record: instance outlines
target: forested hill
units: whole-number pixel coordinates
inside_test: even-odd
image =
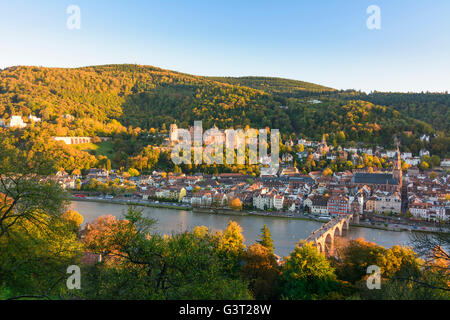
[[[419,146],[416,141],[421,133],[434,133],[431,126],[408,116],[392,107],[381,106],[359,99],[341,99],[338,92],[326,87],[298,81],[272,78],[247,78],[231,79],[194,76],[149,66],[129,65],[106,65],[71,69],[32,67],[14,67],[0,71],[0,117],[8,118],[12,115],[27,116],[31,114],[42,117],[45,122],[58,124],[58,131],[65,127],[59,122],[62,115],[69,114],[77,118],[76,134],[90,134],[97,129],[95,123],[120,124],[144,129],[168,127],[171,123],[178,123],[182,128],[192,125],[195,120],[202,120],[205,129],[215,124],[220,128],[245,126],[278,128],[286,135],[293,134],[318,139],[325,133],[329,133],[331,142],[341,130],[348,141],[362,141],[372,143],[392,144],[394,135],[408,131],[414,133],[406,144]],[[299,94],[300,92],[319,93],[322,103],[314,104]],[[91,124],[88,132],[84,126]]]
[[[352,99],[359,99],[371,102],[375,104],[388,106],[410,117],[424,121],[432,125],[437,130],[444,131],[449,135],[450,123],[450,94],[446,93],[402,93],[380,92],[374,92],[369,94],[359,93],[350,97]],[[341,92],[340,97],[344,96]]]
[[[270,93],[274,93],[287,96],[294,96],[299,97],[317,95],[315,94],[333,93],[337,91],[335,89],[308,82],[272,77],[210,77],[208,78],[221,82],[248,87],[261,90]]]

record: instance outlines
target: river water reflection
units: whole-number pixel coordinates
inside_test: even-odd
[[[187,230],[191,231],[196,226],[203,225],[213,230],[221,230],[225,229],[230,219],[235,221],[241,225],[247,246],[252,244],[257,240],[263,226],[265,224],[269,227],[274,243],[276,253],[281,256],[287,256],[294,249],[296,244],[299,240],[307,238],[310,233],[320,227],[321,223],[312,221],[277,218],[258,216],[237,216],[215,215],[169,209],[143,207],[144,211],[146,215],[155,219],[158,221],[155,231],[161,234],[170,234],[174,232],[181,232]],[[394,245],[407,245],[409,242],[409,232],[395,232],[366,228],[351,227],[346,236],[352,239],[363,237],[368,241],[371,241],[388,248]],[[127,207],[123,205],[91,202],[72,202],[72,208],[84,216],[84,223],[92,222],[101,215],[113,215],[121,218]]]

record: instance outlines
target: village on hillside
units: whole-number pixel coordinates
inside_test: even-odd
[[[293,164],[293,157],[289,154],[282,155],[279,170],[262,170],[259,177],[237,173],[225,173],[214,175],[199,173],[188,175],[181,173],[154,172],[150,175],[130,174],[129,172],[119,173],[115,170],[91,169],[84,175],[70,175],[65,172],[59,172],[55,178],[65,188],[71,190],[78,199],[93,197],[96,199],[135,201],[142,203],[164,204],[182,208],[207,209],[218,209],[244,211],[248,213],[270,215],[281,215],[290,217],[305,216],[327,219],[340,215],[358,214],[363,220],[389,222],[399,224],[400,219],[405,223],[416,225],[450,221],[450,175],[448,169],[448,159],[442,162],[442,167],[423,171],[416,167],[410,167],[405,173],[402,169],[402,162],[411,158],[410,154],[400,153],[398,146],[395,150],[348,149],[332,150],[325,141],[319,142],[311,142],[303,139],[297,142],[315,150],[313,155],[344,156],[354,161],[363,154],[376,154],[392,162],[392,168],[378,171],[363,169],[355,169],[329,174],[325,171],[313,171],[307,174],[301,173]]]

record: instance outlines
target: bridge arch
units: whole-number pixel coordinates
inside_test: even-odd
[[[340,237],[342,236],[343,228],[342,230],[343,226],[341,226],[337,225],[334,229],[333,235],[335,237],[333,238]]]
[[[347,218],[343,220],[343,227],[345,230],[349,230],[349,219],[351,218]]]
[[[323,251],[322,244],[320,242],[316,242],[316,248],[318,249],[319,253],[322,253]]]
[[[333,252],[334,248],[334,236],[332,232],[327,232],[327,233],[324,240],[324,250],[323,252],[327,254],[331,254]]]
[[[354,221],[355,217],[353,213],[348,215],[336,216],[333,220],[323,225],[318,229],[312,233],[306,240],[308,242],[313,242],[318,251],[323,254],[333,255],[335,248],[335,244],[338,238],[343,236],[344,230],[348,230],[350,226],[350,221]]]

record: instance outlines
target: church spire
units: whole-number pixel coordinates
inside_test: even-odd
[[[396,157],[395,155],[393,170],[393,178],[395,178],[400,186],[402,185],[402,172],[401,157],[399,148],[399,144],[398,140],[396,140],[397,148]]]

